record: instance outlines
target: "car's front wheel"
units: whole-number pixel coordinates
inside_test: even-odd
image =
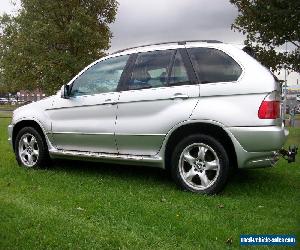
[[[46,143],[43,139],[40,134],[35,128],[31,127],[23,127],[18,133],[15,140],[15,149],[16,159],[19,165],[28,168],[33,168],[45,166],[45,165],[48,160],[48,149]]]
[[[222,144],[212,137],[207,135],[198,134],[192,135],[184,139],[176,146],[172,156],[172,175],[176,182],[184,189],[194,192],[206,194],[215,194],[221,191],[224,187],[227,181],[229,173],[229,163],[228,156]]]

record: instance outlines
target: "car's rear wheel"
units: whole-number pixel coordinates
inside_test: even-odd
[[[27,168],[35,168],[45,166],[49,159],[48,150],[46,143],[40,134],[35,128],[31,127],[23,127],[18,133],[15,140],[15,152],[17,161],[20,166]]]
[[[224,187],[228,179],[229,171],[229,163],[228,156],[222,144],[212,137],[207,135],[198,134],[196,135],[192,135],[185,138],[176,146],[172,156],[172,175],[176,182],[184,189],[194,192],[206,194],[215,194],[221,191]]]

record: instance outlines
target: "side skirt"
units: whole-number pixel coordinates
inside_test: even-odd
[[[70,159],[79,160],[94,161],[114,163],[129,165],[140,165],[153,167],[164,168],[163,159],[159,156],[144,156],[130,155],[112,154],[92,152],[76,151],[68,151],[64,150],[51,149],[49,152],[51,158],[56,159]]]

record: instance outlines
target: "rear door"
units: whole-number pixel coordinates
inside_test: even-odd
[[[199,95],[199,85],[197,85],[195,73],[193,71],[185,48],[167,50],[143,52],[135,55],[135,62],[133,63],[129,72],[123,81],[123,84],[118,103],[116,126],[116,140],[119,154],[143,155],[152,156],[157,154],[161,146],[165,136],[172,127],[181,122],[188,119],[197,102]]]

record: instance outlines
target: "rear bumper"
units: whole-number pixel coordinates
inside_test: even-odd
[[[238,168],[251,168],[268,167],[272,166],[276,163],[279,158],[277,152],[280,148],[281,149],[286,140],[288,135],[288,131],[284,127],[273,126],[269,126],[265,127],[232,127],[227,129],[232,138],[235,148],[237,156]]]
[[[263,154],[259,155],[260,153],[249,153],[244,155],[244,158],[243,163],[240,168],[260,168],[271,167],[275,165],[279,159],[279,155],[276,150],[273,152],[262,153]]]
[[[258,152],[277,151],[282,147],[286,140],[288,135],[288,131],[284,127],[272,126],[265,127],[233,127],[229,128],[229,130],[237,140],[243,148],[245,150],[249,152]]]

